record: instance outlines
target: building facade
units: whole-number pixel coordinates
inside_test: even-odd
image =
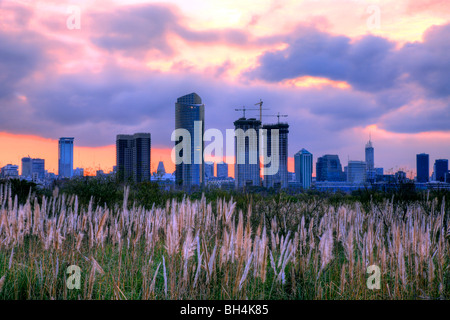
[[[235,184],[236,188],[240,188],[248,186],[260,186],[260,172],[259,131],[261,127],[261,121],[251,118],[247,119],[243,117],[234,122],[235,130]]]
[[[429,182],[429,155],[424,153],[420,154],[416,154],[416,162],[417,178],[417,182],[422,183]]]
[[[189,163],[184,162],[176,165],[176,171],[175,175],[176,179],[176,184],[188,188],[192,186],[202,186],[204,183],[205,177],[203,153],[204,149],[204,143],[203,139],[205,124],[205,107],[199,95],[195,93],[192,93],[178,98],[175,104],[175,129],[185,129],[190,134],[191,140],[190,152],[191,154]],[[200,131],[196,135],[195,131],[196,125],[200,127]],[[181,138],[175,141],[175,145],[182,142]],[[181,149],[180,156],[182,157],[184,151]]]
[[[295,179],[298,184],[304,189],[309,189],[312,183],[313,163],[313,156],[310,152],[303,148],[298,152],[294,155],[295,167]]]
[[[448,160],[446,159],[437,159],[436,161],[435,159],[434,169],[435,177],[435,181],[439,181],[444,182],[445,180],[445,175],[448,171]]]
[[[58,176],[61,178],[73,178],[73,156],[74,138],[63,137],[59,139],[58,152]]]
[[[287,166],[288,156],[288,141],[289,125],[286,123],[279,123],[275,124],[266,124],[262,126],[263,148],[265,148],[264,152],[267,157],[277,158],[278,166],[278,170],[275,174],[269,168],[273,166],[273,162],[264,164],[263,170],[264,180],[264,186],[268,188],[274,187],[275,188],[287,188],[289,179]],[[278,129],[278,146],[272,145],[272,136],[276,131]]]
[[[374,149],[372,143],[372,142],[369,138],[369,140],[365,147],[365,162],[367,167],[367,171],[370,171],[374,170]]]
[[[316,181],[346,181],[346,177],[342,170],[342,166],[339,159],[338,155],[325,155],[318,158],[316,165]]]
[[[214,178],[214,162],[205,162],[205,166],[204,164],[205,170],[205,179],[209,179]]]
[[[220,178],[228,178],[228,164],[224,162],[220,162],[216,164],[217,170],[217,177]]]
[[[137,133],[133,135],[117,135],[116,140],[116,155],[117,175],[118,181],[132,181],[137,182],[150,181],[151,173],[150,174],[151,162],[151,133]]]
[[[347,182],[355,184],[361,184],[365,182],[366,182],[366,178],[367,166],[366,162],[362,161],[350,161],[348,162],[347,175]]]

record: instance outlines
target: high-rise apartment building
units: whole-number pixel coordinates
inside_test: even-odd
[[[260,171],[259,132],[261,125],[261,121],[251,118],[247,119],[243,117],[234,122],[235,130],[235,184],[236,188],[240,188],[248,186],[260,186]]]
[[[118,180],[123,181],[128,181],[141,182],[150,180],[151,154],[151,137],[150,133],[137,133],[133,135],[117,135],[116,142],[116,153],[117,175]]]
[[[288,186],[288,172],[287,168],[288,154],[288,141],[289,125],[286,123],[278,123],[276,124],[266,124],[262,126],[263,131],[263,145],[264,151],[267,157],[273,157],[272,162],[264,165],[263,169],[264,181],[264,187],[287,188]],[[278,146],[272,144],[272,136],[276,129],[278,132]],[[275,157],[277,158],[276,162],[278,163],[278,170],[276,173],[268,172],[269,168],[274,166]]]
[[[304,148],[297,152],[294,157],[295,165],[295,179],[298,184],[304,189],[309,189],[312,183],[313,161],[313,155]]]
[[[58,152],[58,176],[61,178],[72,178],[73,174],[73,156],[74,138],[63,137],[59,139]]]
[[[199,186],[203,185],[205,176],[203,156],[204,146],[203,138],[205,125],[205,107],[199,95],[195,93],[192,93],[178,98],[175,104],[175,129],[185,129],[190,135],[191,141],[189,161],[176,164],[176,171],[175,176],[177,184],[184,187],[190,187],[195,185]],[[182,143],[182,137],[174,144]],[[182,157],[184,150],[180,150],[180,157]],[[199,132],[196,132],[196,127]]]
[[[424,153],[422,153],[416,155],[416,160],[417,178],[417,182],[421,183],[428,182],[429,180],[429,155]]]

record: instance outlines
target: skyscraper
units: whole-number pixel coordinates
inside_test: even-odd
[[[251,118],[247,119],[243,117],[234,122],[235,128],[235,185],[237,189],[246,186],[260,186],[260,175],[259,142],[259,132],[261,125],[261,121]]]
[[[203,156],[204,146],[203,138],[205,125],[205,107],[199,95],[192,93],[178,98],[175,104],[175,129],[184,129],[189,132],[191,139],[191,144],[190,151],[191,154],[189,163],[184,163],[176,164],[176,183],[184,187],[189,187],[195,185],[203,185],[205,177]],[[201,126],[200,131],[195,135],[196,122]],[[175,145],[182,142],[182,137],[177,141],[175,141]],[[180,151],[180,156],[183,156],[183,150]]]
[[[116,154],[117,176],[120,181],[128,181],[141,182],[150,180],[151,152],[151,137],[150,133],[137,133],[133,135],[117,135],[116,140]]]
[[[429,180],[429,155],[424,153],[422,153],[416,155],[416,160],[417,178],[417,182],[421,183],[428,182]]]
[[[374,149],[371,141],[369,138],[369,140],[365,147],[365,161],[367,166],[367,170],[370,171],[374,170]]]
[[[157,169],[157,172],[155,172],[159,175],[165,175],[166,173],[164,163],[161,161],[159,161]]]
[[[36,175],[38,179],[43,180],[45,177],[45,159],[34,158],[36,159],[32,159],[32,175]]]
[[[58,174],[60,178],[71,178],[73,175],[73,154],[74,138],[63,137],[59,139],[59,147],[58,145],[59,151]]]
[[[217,177],[220,178],[227,178],[228,176],[228,164],[224,162],[221,162],[217,163]]]
[[[360,184],[365,182],[366,180],[366,171],[367,166],[366,162],[362,161],[350,161],[348,162],[347,175],[347,181],[351,183]]]
[[[205,166],[204,164],[205,170],[205,179],[209,179],[214,177],[214,162],[205,162]]]
[[[313,163],[313,155],[304,148],[297,152],[294,157],[295,163],[295,176],[296,182],[300,184],[303,189],[310,189],[312,181]]]
[[[345,181],[346,177],[342,171],[342,167],[338,155],[325,155],[318,158],[316,165],[316,181]]]
[[[436,160],[435,161],[434,167],[435,179],[436,181],[440,181],[445,182],[445,175],[448,171],[448,160],[446,159],[438,159]]]
[[[32,177],[32,158],[28,157],[24,157],[23,159],[22,157],[22,176],[27,177]]]
[[[264,164],[264,183],[265,187],[276,187],[287,188],[288,184],[288,172],[287,168],[288,152],[288,141],[289,125],[286,123],[280,123],[276,124],[269,124],[263,125],[264,133],[264,148],[266,148],[265,152],[268,157],[278,157],[278,172],[275,174],[267,174],[266,170],[274,164],[272,163]],[[272,145],[272,136],[273,130],[278,130],[278,148]]]

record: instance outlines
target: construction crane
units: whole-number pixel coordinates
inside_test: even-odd
[[[258,110],[262,111],[260,110],[267,110],[269,109],[251,108],[246,108],[245,106],[241,107],[243,108],[235,109],[235,111],[243,111],[243,116],[245,119],[245,112],[248,110],[253,111]],[[262,119],[261,115],[260,114],[260,119]]]
[[[288,117],[288,115],[280,114],[280,113],[279,111],[277,115],[265,115],[263,116],[273,117],[277,117],[278,119],[278,125],[280,122],[280,117]]]
[[[262,108],[263,102],[261,98],[260,101],[261,102],[255,103],[255,105],[259,105],[260,116],[260,120],[262,124],[262,110],[267,110],[269,109],[264,109]]]

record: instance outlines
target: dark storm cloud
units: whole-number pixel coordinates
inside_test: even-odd
[[[13,94],[17,86],[18,82],[30,75],[39,67],[41,67],[45,59],[41,48],[43,39],[39,35],[32,32],[25,32],[9,34],[0,31],[0,98]]]
[[[450,25],[434,26],[425,33],[423,42],[407,43],[401,49],[396,48],[394,43],[380,37],[368,35],[354,41],[347,37],[333,35],[311,28],[300,27],[296,36],[288,41],[288,47],[282,50],[262,54],[259,59],[259,66],[247,72],[247,76],[273,82],[305,76],[325,77],[334,80],[345,81],[352,85],[355,89],[370,92],[378,92],[388,89],[397,88],[409,81],[416,83],[427,90],[428,94],[435,96],[450,96],[449,78],[450,70]]]
[[[395,54],[395,44],[385,39],[369,35],[353,42],[347,36],[336,36],[308,27],[299,27],[293,38],[288,40],[288,48],[281,50],[264,53],[259,59],[259,66],[246,74],[252,78],[258,78],[273,82],[305,76],[325,77],[333,80],[346,81],[357,89],[367,91],[378,91],[393,86],[401,73],[399,69]]]
[[[428,29],[425,33],[423,42],[407,43],[401,50],[399,54],[401,58],[404,71],[408,73],[411,80],[417,83],[427,90],[432,97],[446,97],[450,96],[450,24],[440,26],[434,26]]]

